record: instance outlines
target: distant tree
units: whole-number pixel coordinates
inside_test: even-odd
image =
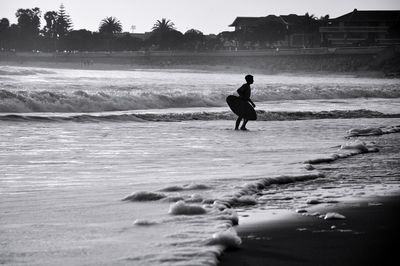
[[[43,28],[42,32],[45,37],[48,38],[55,38],[57,34],[56,28],[57,22],[57,12],[53,11],[49,11],[44,14],[44,18],[46,22],[46,24]]]
[[[204,49],[207,50],[215,50],[222,49],[222,43],[220,37],[219,39],[219,34],[217,35],[206,35],[204,39]]]
[[[62,38],[66,36],[72,28],[72,20],[71,20],[69,15],[66,13],[65,8],[63,4],[61,4],[59,9],[57,13],[55,24],[56,24],[56,29],[57,37]]]
[[[189,29],[191,30],[187,30],[184,35],[190,38],[194,38],[195,39],[199,37],[201,38],[205,35],[200,31],[195,29]]]
[[[10,24],[9,20],[6,18],[2,18],[0,21],[0,33],[4,31],[9,28]]]
[[[183,41],[183,35],[180,31],[174,30],[172,30],[164,35],[161,45],[161,48],[170,50],[173,49],[182,49]]]
[[[39,8],[35,7],[36,8],[28,9],[18,9],[16,13],[18,24],[21,34],[25,35],[26,36],[37,36],[39,33],[41,12]]]
[[[319,20],[322,21],[328,21],[330,18],[329,14],[328,14],[324,16],[321,16]]]
[[[0,21],[0,49],[4,49],[8,40],[9,30],[10,24],[8,19],[6,18],[2,18]]]
[[[132,36],[128,33],[126,33],[121,36],[118,36],[115,41],[114,47],[113,48],[118,51],[130,51],[139,50],[141,47],[143,43],[144,42],[140,39]]]
[[[165,18],[160,19],[162,20],[157,20],[157,21],[154,25],[152,29],[153,32],[158,33],[164,33],[175,30],[174,23],[169,20]]]
[[[241,37],[242,31],[238,32],[239,31],[230,32],[232,31],[223,31],[217,35],[217,38],[206,38],[206,45],[208,48],[213,50],[230,48],[233,46],[237,47],[236,46]]]
[[[13,28],[13,32],[16,30],[14,38],[16,36],[15,43],[15,47],[19,49],[25,50],[29,50],[36,49],[36,44],[39,34],[40,24],[40,20],[41,12],[39,8],[36,7],[31,9],[18,9],[15,15],[16,15],[18,23],[17,28]]]
[[[192,50],[196,50],[200,49],[204,42],[204,34],[200,31],[195,29],[191,29],[187,31],[186,31],[184,35],[183,34],[184,45],[185,49]]]
[[[172,30],[167,32],[161,33],[154,33],[146,40],[147,46],[149,45],[157,47],[157,49],[162,50],[170,50],[181,49],[183,46],[183,34],[180,32],[176,30]]]
[[[318,19],[313,15],[309,15],[309,13],[306,13],[304,17],[303,28],[306,34],[307,33],[312,33],[318,31],[319,23],[318,24]]]
[[[6,34],[8,38],[7,37],[6,47],[10,49],[18,49],[24,46],[20,43],[22,42],[21,37],[19,26],[16,24],[11,24],[9,28],[8,29]]]
[[[120,21],[117,18],[113,17],[107,17],[101,21],[99,28],[99,32],[105,34],[112,35],[116,33],[120,33],[122,30],[122,25]]]
[[[93,33],[90,31],[83,29],[79,30],[73,31],[68,32],[70,33],[66,36],[65,41],[67,46],[69,50],[88,51],[92,51],[94,48],[94,42]]]

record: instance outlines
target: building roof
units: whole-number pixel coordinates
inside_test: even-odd
[[[355,9],[351,12],[336,18],[332,19],[331,20],[331,21],[342,22],[400,22],[400,10],[379,10],[375,11],[369,10],[359,10]]]
[[[236,18],[231,25],[228,26],[233,27],[244,26],[247,27],[254,27],[269,21],[280,22],[278,23],[288,24],[282,18],[274,15],[268,15],[270,16],[260,17],[236,17]]]
[[[234,27],[239,26],[244,26],[242,25],[249,26],[255,26],[257,25],[257,21],[261,18],[259,17],[236,17],[236,18],[233,22],[233,23],[228,26],[230,26]]]
[[[289,24],[300,24],[304,22],[305,16],[306,15],[301,15],[291,14],[289,15],[281,15],[280,17]]]

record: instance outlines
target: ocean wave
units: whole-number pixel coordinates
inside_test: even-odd
[[[54,112],[73,112],[77,113],[86,112],[125,111],[131,110],[197,107],[226,107],[225,97],[232,92],[230,88],[202,91],[186,91],[182,88],[169,89],[165,88],[161,90],[148,88],[119,87],[107,88],[91,88],[87,90],[79,84],[79,90],[57,89],[31,90],[4,89],[7,87],[0,88],[0,113]],[[262,102],[288,100],[344,99],[361,98],[400,98],[400,90],[395,86],[353,88],[345,87],[328,87],[291,86],[275,85],[255,90],[252,97],[255,102]]]
[[[99,92],[91,93],[81,90],[74,91],[69,93],[45,90],[43,91],[11,91],[3,89],[0,92],[0,113],[16,113],[39,112],[89,112],[120,111],[146,109],[180,108],[187,107],[214,107],[226,105],[223,97],[207,96],[197,93],[178,93],[162,94],[146,92],[138,93],[132,93],[125,91],[120,91],[115,94],[111,94],[104,92]]]
[[[2,67],[0,70],[0,76],[5,76],[9,75],[12,76],[24,76],[42,74],[52,74],[57,73],[52,71],[42,69],[34,68],[16,68],[6,67]]]
[[[304,84],[288,85],[275,84],[271,85],[268,85],[254,92],[254,100],[259,101],[291,100],[300,100],[323,99],[343,99],[366,98],[400,98],[400,91],[397,85],[357,85],[358,84],[350,85],[326,85],[328,84],[320,85]]]
[[[115,112],[92,114],[63,114],[59,115],[50,113],[45,115],[17,114],[6,114],[0,115],[0,121],[21,122],[171,122],[190,121],[233,120],[237,117],[229,111],[221,112],[197,112],[175,113],[113,113]],[[340,119],[363,118],[400,118],[400,114],[386,114],[375,111],[361,109],[359,110],[339,110],[315,112],[286,112],[284,111],[270,112],[259,110],[257,111],[258,117],[258,121],[288,121],[301,120],[324,119]],[[356,136],[360,134],[356,129],[349,132],[349,136]],[[387,129],[388,132],[399,130],[396,128]],[[175,188],[178,190],[184,188]],[[173,188],[165,188],[168,189],[175,189]],[[184,189],[188,189],[186,186]]]

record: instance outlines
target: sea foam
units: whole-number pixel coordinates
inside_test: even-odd
[[[338,151],[328,156],[308,160],[304,162],[307,165],[311,165],[334,162],[334,161],[352,156],[357,155],[364,153],[378,152],[380,150],[371,143],[369,143],[363,142],[359,140],[354,140],[356,141],[349,141],[345,144],[341,145]]]
[[[355,140],[357,141],[348,142],[340,147],[341,150],[356,150],[360,152],[358,153],[367,153],[371,150],[367,147],[367,144],[366,143],[359,140]]]
[[[239,224],[239,218],[237,212],[233,209],[225,209],[223,210],[218,212],[217,216],[216,214],[216,219],[220,220],[229,221],[231,222],[230,226],[237,225]]]
[[[162,199],[166,197],[166,195],[164,194],[152,192],[144,191],[138,191],[140,192],[135,192],[128,196],[123,199],[123,201],[153,201]]]
[[[400,125],[395,125],[391,126],[383,127],[380,128],[376,127],[362,128],[360,129],[356,128],[350,129],[347,133],[349,137],[366,136],[370,136],[387,134],[396,133],[400,132]]]
[[[343,215],[338,213],[332,212],[328,212],[330,213],[327,213],[324,215],[324,219],[326,220],[330,220],[341,219],[339,220],[344,219],[345,219],[347,218]]]
[[[223,245],[224,247],[231,248],[238,248],[241,244],[242,242],[236,231],[232,228],[227,229],[227,230],[213,234],[212,238],[208,242],[209,245]]]
[[[359,129],[353,128],[348,131],[348,135],[351,136],[363,136],[378,135],[382,135],[383,133],[383,131],[379,128],[369,128]]]
[[[142,219],[138,219],[134,221],[133,224],[137,226],[149,226],[158,224],[158,222],[156,221]]]
[[[171,205],[169,210],[168,212],[169,214],[178,215],[196,215],[203,214],[207,213],[207,210],[201,206],[197,205],[192,205],[188,204],[183,201],[179,201],[174,204]]]
[[[210,189],[210,187],[204,184],[187,184],[182,186],[176,185],[170,186],[160,189],[160,191],[165,192],[174,192],[188,190],[205,190]]]
[[[311,180],[325,177],[325,175],[318,173],[314,173],[310,174],[299,175],[287,176],[280,176],[265,178],[259,180],[251,183],[244,184],[240,190],[234,194],[230,196],[226,196],[224,199],[226,203],[229,207],[231,206],[235,207],[236,206],[249,206],[254,205],[258,203],[257,199],[255,195],[260,191],[271,185],[278,184],[286,184],[296,182]]]

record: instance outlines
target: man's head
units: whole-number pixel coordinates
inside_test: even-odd
[[[253,84],[254,80],[253,76],[251,75],[247,75],[246,74],[245,79],[248,84]]]

